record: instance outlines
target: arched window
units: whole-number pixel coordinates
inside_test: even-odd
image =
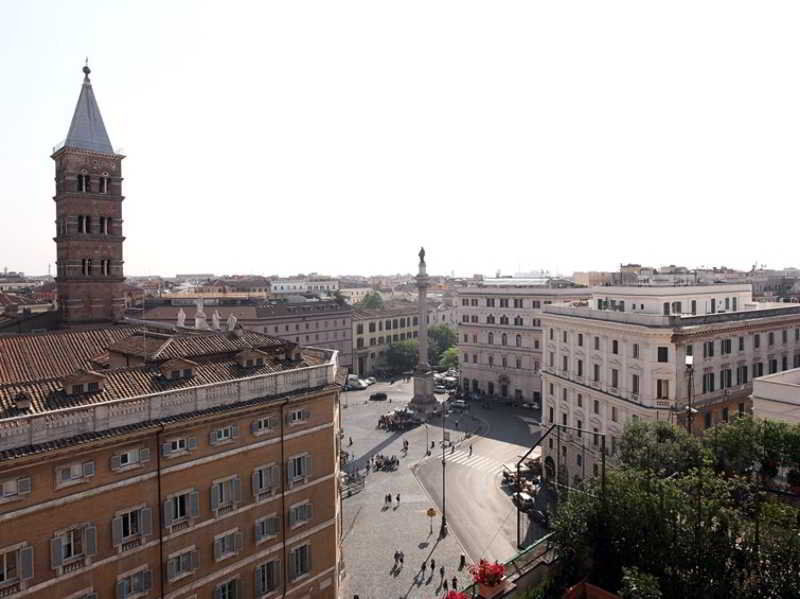
[[[493,366],[494,362],[494,358],[493,355],[490,355],[488,358],[488,362],[489,366]]]
[[[504,368],[507,367],[507,359],[504,355],[502,358],[502,365]]]
[[[487,316],[486,322],[489,324],[493,324],[495,323],[495,319],[494,315],[491,314]]]
[[[492,332],[489,332],[488,335],[488,344],[493,344],[494,340],[494,336]]]
[[[500,319],[500,324],[503,325],[507,325],[509,324],[509,320],[507,316],[506,315],[502,315]]]
[[[518,316],[514,318],[514,325],[517,326],[521,326],[523,325],[523,321],[522,317]]]
[[[516,337],[515,342],[516,340],[516,345],[517,347],[521,347],[522,345],[522,339],[521,335],[517,334]]]
[[[501,338],[501,342],[503,346],[507,345],[507,335],[504,333],[503,333]]]

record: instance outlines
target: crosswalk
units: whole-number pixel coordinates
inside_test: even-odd
[[[462,465],[482,471],[492,475],[499,474],[503,469],[503,463],[495,459],[478,455],[474,453],[470,456],[469,449],[456,451],[452,454],[447,454],[446,459],[447,463],[454,463]]]

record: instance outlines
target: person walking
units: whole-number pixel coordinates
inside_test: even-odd
[[[427,561],[423,561],[421,567],[422,577],[424,580],[425,576],[427,568]]]
[[[441,565],[440,570],[441,579],[444,580],[445,570],[444,566],[442,566]]]
[[[402,569],[404,562],[404,554],[401,550],[399,553],[400,568]]]
[[[353,444],[353,442],[352,437],[349,437],[349,446],[352,446]]]
[[[457,577],[455,576],[453,576],[452,581],[452,588],[455,592],[457,589]]]
[[[436,563],[435,559],[431,559],[430,568],[431,566],[431,576],[433,576],[435,572],[435,567]]]
[[[473,448],[472,445],[470,445],[469,450],[469,457],[472,457],[473,452]]]
[[[442,584],[444,592],[447,593],[448,591],[448,582],[447,580],[443,580]]]
[[[399,508],[400,500],[400,495],[399,492],[396,496],[397,507],[398,506]]]
[[[396,568],[399,560],[399,551],[395,550],[394,555],[394,560],[395,566]]]

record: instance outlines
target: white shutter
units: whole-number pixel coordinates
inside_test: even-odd
[[[115,546],[122,544],[122,517],[116,517],[112,519],[112,544]]]
[[[51,539],[50,543],[51,549],[51,567],[54,569],[61,567],[63,563],[63,540],[61,536],[58,536]]]
[[[84,477],[89,477],[94,476],[95,472],[95,465],[94,461],[90,461],[83,463],[82,468]]]
[[[177,558],[172,559],[168,559],[167,564],[167,576],[168,580],[174,579],[177,573],[177,563],[176,565]]]
[[[173,520],[172,515],[172,505],[173,499],[171,498],[164,501],[163,506],[163,517],[164,527],[168,527],[171,526]]]
[[[251,476],[251,484],[253,496],[257,498],[257,497],[262,490],[261,481],[259,473],[260,473],[260,469],[256,469]]]
[[[32,486],[30,477],[22,477],[17,479],[17,491],[19,495],[30,494]]]
[[[197,439],[194,437],[189,437],[187,445],[189,450],[193,450],[197,448]]]
[[[83,532],[84,536],[84,545],[86,556],[94,556],[97,552],[97,531],[94,525],[90,524],[85,527]]]
[[[166,442],[161,444],[161,454],[164,458],[165,457],[169,455],[171,451],[171,443]]]
[[[231,437],[232,439],[236,439],[238,437],[239,433],[239,426],[236,422],[231,425]]]
[[[199,492],[195,490],[189,493],[189,513],[191,517],[196,517],[199,513]]]
[[[121,467],[121,456],[119,455],[113,455],[111,459],[111,469],[115,471],[119,470]]]
[[[152,534],[152,511],[150,507],[145,507],[140,510],[140,514],[141,526],[142,535],[146,536]]]
[[[141,463],[145,463],[149,461],[150,459],[150,449],[146,447],[144,447],[139,449],[139,462]]]
[[[237,476],[231,480],[232,496],[232,502],[235,504],[239,504],[241,501],[241,483],[239,478],[237,474]]]

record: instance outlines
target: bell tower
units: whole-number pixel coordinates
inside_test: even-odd
[[[57,264],[56,285],[59,308],[63,324],[112,322],[122,318],[125,307],[124,295],[122,213],[122,180],[121,163],[124,157],[113,150],[97,104],[89,77],[90,68],[83,66],[84,80],[66,140],[55,148],[51,157],[55,163],[55,189]]]

